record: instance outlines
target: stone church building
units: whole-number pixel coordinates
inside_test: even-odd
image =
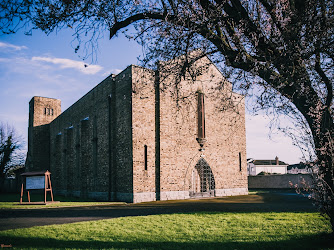
[[[165,67],[162,63],[158,72],[137,66],[131,65],[118,74],[109,76],[65,111],[61,113],[61,100],[34,96],[29,103],[28,154],[26,165],[27,171],[50,170],[53,190],[57,194],[114,201],[141,202],[159,200],[186,199],[194,197],[213,197],[248,194],[246,158],[245,113],[244,100],[239,94],[233,93],[231,83],[227,82],[217,68],[206,57],[194,66],[206,65],[195,79],[188,76],[180,80],[176,91],[175,86],[175,77],[166,73]]]

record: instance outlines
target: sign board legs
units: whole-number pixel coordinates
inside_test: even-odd
[[[23,199],[24,189],[23,182],[21,188],[20,205],[21,203],[22,205]],[[30,197],[30,193],[31,192],[27,191],[28,200],[29,204],[31,202]]]
[[[24,189],[23,183],[22,182],[21,189],[21,193],[20,200],[20,204],[22,204],[23,193],[23,189]]]

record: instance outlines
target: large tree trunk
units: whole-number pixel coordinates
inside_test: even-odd
[[[318,186],[312,190],[316,192],[315,195],[316,202],[317,202],[322,213],[326,214],[330,217],[330,221],[332,228],[332,235],[334,239],[334,196],[333,192],[334,188],[333,183],[333,156],[330,156],[329,153],[332,153],[332,149],[327,147],[324,149],[318,150],[317,155],[318,160],[317,161],[317,166],[319,167],[319,171],[316,185]],[[324,155],[324,151],[328,151],[328,155]]]
[[[318,204],[321,212],[325,213],[330,217],[330,221],[332,228],[332,235],[334,238],[334,181],[334,177],[333,173],[334,167],[333,165],[334,161],[334,140],[333,142],[334,134],[334,130],[333,119],[328,108],[324,108],[322,113],[319,112],[318,119],[314,120],[313,123],[309,124],[312,132],[315,145],[315,151],[317,158],[316,165],[319,171],[316,176],[318,176],[316,186],[313,190],[315,196],[315,200]]]

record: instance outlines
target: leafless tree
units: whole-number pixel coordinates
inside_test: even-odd
[[[13,127],[7,124],[0,123],[0,191],[3,186],[6,175],[10,171],[12,167],[16,167],[24,163],[24,157],[20,151],[20,149],[22,146],[22,140]]]
[[[60,1],[50,0],[3,0],[0,4],[0,29],[3,34],[14,33],[23,27],[29,35],[33,29],[41,29],[47,33],[67,27],[72,28],[78,40],[76,52],[82,47],[89,55],[96,44],[96,40],[108,32],[111,39],[119,32],[123,32],[143,45],[145,53],[142,59],[145,64],[154,65],[155,60],[171,59],[181,55],[188,55],[192,50],[200,51],[197,58],[208,55],[211,60],[221,65],[223,69],[232,69],[229,76],[241,90],[247,91],[252,90],[254,85],[258,85],[256,108],[273,108],[277,112],[293,117],[297,126],[303,130],[306,137],[298,141],[302,144],[309,143],[315,155],[320,178],[325,184],[315,191],[320,192],[322,211],[329,215],[332,226],[334,226],[333,163],[334,159],[333,144],[334,129],[333,124],[333,78],[334,48],[334,2],[330,0],[197,0],[190,1],[178,0],[130,0],[118,1],[64,0]],[[186,69],[193,59],[186,59],[182,69]],[[134,26],[134,31],[126,31],[130,25]]]

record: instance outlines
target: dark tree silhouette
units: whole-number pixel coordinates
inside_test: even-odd
[[[0,191],[3,186],[6,175],[11,169],[12,167],[16,167],[24,162],[22,154],[17,154],[17,151],[21,148],[22,144],[21,138],[18,135],[13,127],[3,123],[0,123]]]
[[[244,76],[237,86],[248,91],[256,83],[262,91],[259,95],[258,107],[263,108],[273,107],[277,111],[294,117],[297,126],[303,128],[307,138],[302,138],[302,143],[310,142],[319,168],[318,188],[313,189],[322,195],[316,196],[323,212],[329,215],[333,227],[334,225],[333,162],[334,158],[333,143],[334,130],[333,119],[333,77],[334,47],[334,2],[330,0],[198,0],[191,1],[175,0],[130,0],[118,1],[64,0],[60,1],[50,0],[3,0],[0,4],[0,29],[3,34],[14,33],[23,26],[29,34],[33,29],[41,29],[47,33],[69,26],[77,36],[79,43],[75,50],[88,44],[95,46],[96,40],[108,31],[111,39],[120,31],[126,32],[127,36],[136,40],[145,47],[143,62],[149,64],[157,60],[166,60],[182,55],[186,55],[195,50],[199,52],[194,60],[207,55],[215,62],[221,63],[224,67],[236,69],[230,75],[237,80]],[[135,31],[127,32],[128,25],[133,25]],[[185,59],[185,66],[191,64],[191,60]]]

